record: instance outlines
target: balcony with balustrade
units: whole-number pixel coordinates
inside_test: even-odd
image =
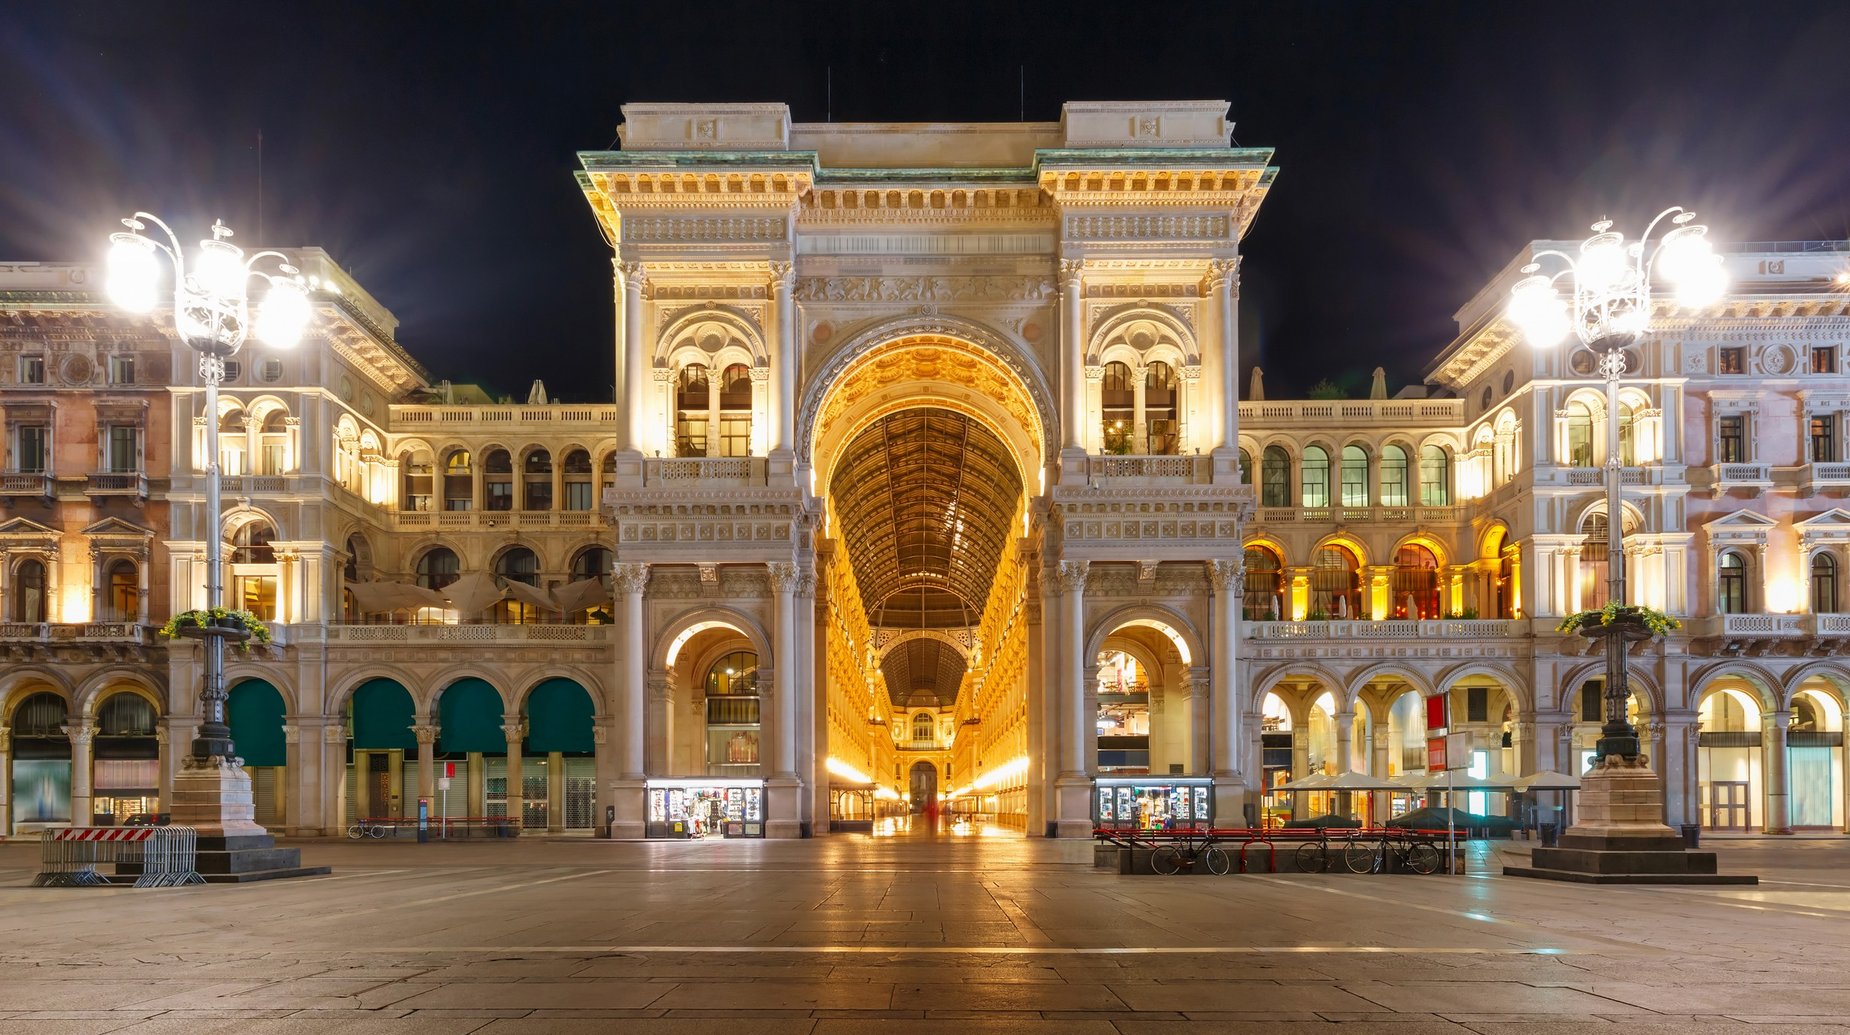
[[[1719,639],[1732,646],[1754,645],[1748,649],[1761,649],[1776,641],[1815,641],[1821,643],[1840,642],[1850,638],[1850,614],[1774,613],[1743,613],[1708,616],[1689,620],[1686,624],[1688,633],[1694,637]]]
[[[1850,463],[1836,462],[1813,462],[1802,466],[1798,472],[1800,494],[1807,497],[1823,493],[1843,494],[1845,490],[1850,489]]]
[[[1266,641],[1294,641],[1317,640],[1348,641],[1414,641],[1427,640],[1470,641],[1514,639],[1531,635],[1532,623],[1526,619],[1436,619],[1424,620],[1396,619],[1395,620],[1247,621],[1240,625],[1247,639]]]
[[[53,478],[48,472],[34,472],[10,471],[0,474],[0,496],[15,497],[51,497],[53,493]]]
[[[154,642],[155,627],[128,622],[53,623],[13,623],[0,623],[0,644],[19,645],[29,644],[50,645],[107,645],[146,646]]]
[[[93,498],[112,497],[123,497],[141,500],[148,499],[148,480],[145,472],[98,472],[87,475],[85,482],[85,495]]]

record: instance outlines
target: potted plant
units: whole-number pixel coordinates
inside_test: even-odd
[[[250,641],[268,645],[273,638],[267,626],[250,611],[219,608],[187,610],[173,615],[159,631],[161,637],[170,639],[178,637],[202,639],[209,635],[206,631],[209,626],[215,635],[233,642],[241,650],[248,650]]]
[[[1640,605],[1623,605],[1613,602],[1600,609],[1584,611],[1566,616],[1556,630],[1565,633],[1579,632],[1590,638],[1618,635],[1627,640],[1640,641],[1668,633],[1682,626],[1678,620],[1660,611]]]

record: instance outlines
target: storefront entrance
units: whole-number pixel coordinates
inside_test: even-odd
[[[713,837],[736,838],[759,838],[764,836],[764,786],[761,780],[650,780],[647,786],[647,810],[646,837],[654,838],[687,839]]]
[[[1209,779],[1099,779],[1095,783],[1093,824],[1100,828],[1124,830],[1205,830],[1212,826],[1212,787]]]
[[[1704,825],[1712,829],[1733,830],[1746,830],[1749,826],[1749,784],[1744,782],[1710,782],[1703,785],[1703,815]]]

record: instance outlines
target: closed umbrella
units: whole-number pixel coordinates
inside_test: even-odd
[[[504,597],[503,591],[489,575],[478,572],[473,572],[464,575],[444,588],[443,593],[462,619],[469,620],[479,617],[483,610]]]

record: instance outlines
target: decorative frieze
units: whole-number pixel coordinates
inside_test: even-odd
[[[782,241],[788,236],[788,220],[780,217],[699,216],[631,216],[622,222],[623,239],[627,243],[727,243],[757,241]]]
[[[892,303],[923,302],[1001,302],[1042,301],[1053,297],[1053,284],[1045,278],[1025,276],[976,277],[926,276],[875,277],[871,276],[839,276],[835,277],[803,277],[796,280],[793,296],[797,301],[846,303],[869,302]]]
[[[1232,224],[1228,216],[1215,214],[1172,214],[1070,214],[1065,221],[1065,236],[1071,239],[1096,240],[1227,240],[1232,232]]]

